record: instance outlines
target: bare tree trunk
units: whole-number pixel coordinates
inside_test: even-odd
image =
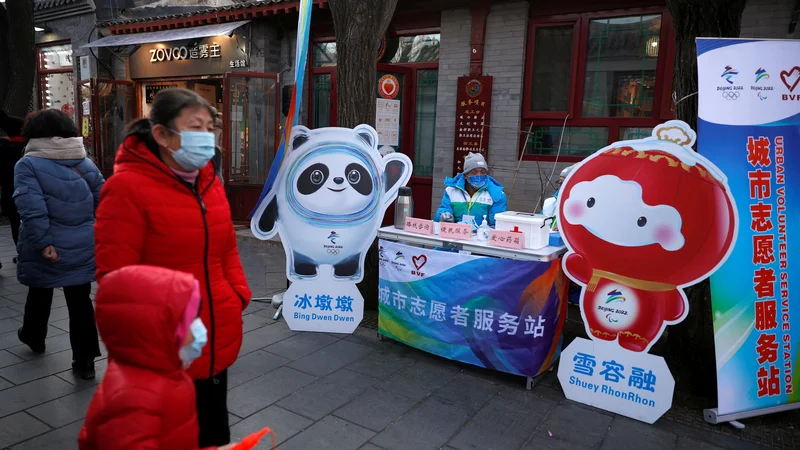
[[[7,0],[4,7],[0,4],[0,108],[12,115],[24,117],[27,113],[33,90],[36,66],[35,55],[34,20],[33,14],[34,10],[33,0]]]
[[[336,34],[338,107],[337,108],[337,122],[340,127],[354,127],[360,124],[375,125],[376,103],[376,68],[379,42],[391,22],[398,0],[330,0],[329,4],[331,9]]]
[[[398,0],[330,0],[329,4],[331,9],[336,36],[338,105],[337,110],[337,125],[341,127],[354,127],[360,124],[367,124],[375,126],[376,114],[376,98],[378,45],[391,22]],[[365,308],[370,309],[377,309],[378,277],[377,240],[371,247],[365,259],[365,277],[358,287],[365,300]]]
[[[676,54],[673,87],[679,102],[676,106],[677,118],[689,124],[696,130],[698,117],[698,88],[696,42],[696,37],[739,37],[742,14],[747,0],[668,0],[667,2],[674,24],[676,39]],[[716,401],[716,371],[710,285],[708,279],[686,290],[689,303],[689,313],[685,321],[668,329],[668,344],[665,348],[665,355],[671,362],[676,381],[693,393]]]

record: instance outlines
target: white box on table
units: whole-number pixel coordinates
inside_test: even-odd
[[[549,240],[550,226],[544,221],[548,218],[544,215],[521,212],[508,211],[495,215],[495,229],[501,231],[518,231],[524,233],[525,243],[524,247],[528,249],[538,249],[543,248],[549,245]]]

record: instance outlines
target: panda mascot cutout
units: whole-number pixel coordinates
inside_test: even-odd
[[[378,149],[378,133],[370,125],[360,125],[353,129],[331,127],[312,130],[302,126],[294,126],[287,147],[287,154],[279,170],[273,188],[258,207],[251,221],[251,231],[258,239],[267,240],[279,233],[286,254],[287,278],[293,282],[286,294],[285,316],[291,327],[295,316],[310,323],[322,315],[323,320],[340,321],[345,318],[336,316],[348,307],[340,306],[355,297],[361,298],[355,286],[364,276],[363,263],[387,209],[396,198],[399,188],[410,180],[413,165],[406,155],[397,152],[382,156]],[[344,284],[352,285],[348,295],[332,295],[334,291],[345,289]]]

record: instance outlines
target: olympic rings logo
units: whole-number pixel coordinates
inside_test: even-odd
[[[330,249],[331,248],[327,249],[328,254],[337,255],[341,252],[340,251],[339,249]]]
[[[723,91],[722,93],[722,97],[728,100],[735,100],[739,98],[740,94],[739,92],[733,91]]]

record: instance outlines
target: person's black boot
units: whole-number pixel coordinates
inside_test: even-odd
[[[33,353],[41,354],[45,352],[46,348],[44,342],[37,344],[33,344],[24,340],[22,333],[23,328],[19,328],[17,333],[19,341],[28,346]]]
[[[79,377],[85,380],[94,379],[96,375],[95,373],[94,362],[93,360],[85,360],[81,361],[72,361],[72,369],[77,373]]]

